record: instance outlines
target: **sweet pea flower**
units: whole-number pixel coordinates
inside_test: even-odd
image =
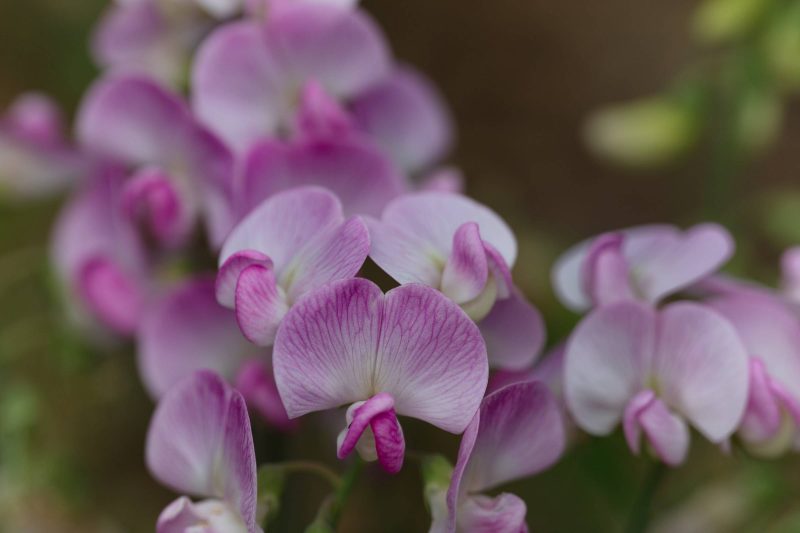
[[[166,507],[159,517],[156,527],[156,533],[187,533],[191,532],[222,533],[258,533],[262,531],[256,522],[257,481],[255,452],[247,408],[241,394],[231,388],[214,372],[200,371],[181,381],[162,398],[151,420],[146,442],[146,463],[152,475],[163,484],[180,493],[207,498],[195,503],[184,495]]]
[[[487,396],[463,435],[457,461],[446,497],[441,492],[432,494],[431,508],[435,511],[430,533],[523,533],[529,531],[525,522],[526,510],[525,502],[514,494],[505,493],[492,497],[482,494],[500,485],[541,472],[556,462],[563,452],[565,445],[565,433],[562,419],[556,400],[546,386],[538,381],[507,386]],[[439,509],[446,505],[447,510]]]
[[[569,339],[565,356],[564,384],[566,402],[578,426],[594,435],[608,435],[621,421],[629,448],[636,454],[640,453],[642,436],[658,458],[668,465],[675,466],[684,462],[689,448],[689,423],[713,443],[724,443],[737,428],[745,411],[748,393],[748,361],[747,352],[734,327],[718,313],[700,304],[685,302],[669,304],[660,311],[639,302],[623,301],[596,309],[583,319]]]
[[[215,280],[213,276],[198,276],[181,282],[150,304],[137,333],[137,355],[140,377],[153,398],[160,398],[177,383],[199,370],[213,370],[235,386],[251,407],[272,426],[281,429],[291,429],[295,424],[289,421],[278,394],[272,371],[270,352],[255,346],[242,337],[233,312],[219,304],[216,299]]]
[[[361,10],[346,10],[332,6],[298,2],[284,7],[268,16],[266,22],[247,20],[226,24],[214,31],[203,43],[197,53],[192,74],[192,102],[197,115],[236,151],[241,153],[259,139],[273,136],[282,129],[287,129],[294,119],[299,92],[310,81],[316,82],[338,99],[349,99],[381,80],[390,70],[389,52],[378,26]]]
[[[397,414],[418,418],[446,431],[457,433],[464,431],[477,410],[486,387],[488,370],[485,346],[478,329],[459,307],[435,290],[422,285],[403,285],[384,294],[374,283],[364,279],[354,278],[329,284],[307,295],[288,312],[277,334],[274,349],[274,369],[279,392],[290,418],[349,404],[346,429],[339,435],[337,456],[343,459],[355,449],[367,460],[377,460],[386,471],[394,474],[402,468],[405,442]]]
[[[510,271],[516,258],[517,246],[512,232],[498,215],[481,204],[461,195],[435,192],[419,192],[402,196],[389,203],[379,220],[368,219],[372,243],[369,257],[400,284],[421,283],[438,289],[458,304],[477,322],[486,341],[492,367],[521,370],[532,364],[544,342],[545,332],[540,314],[512,283]]]
[[[18,96],[0,119],[0,195],[8,195],[14,198],[37,198],[57,193],[68,187],[76,178],[87,170],[86,161],[65,141],[62,116],[58,107],[48,96],[31,92]]]
[[[220,12],[232,8],[223,4],[239,3],[225,0],[113,0],[104,13],[93,34],[91,46],[95,61],[101,68],[119,72],[145,75],[170,86],[177,87],[182,83],[193,52],[202,39],[213,27],[214,21],[211,15],[215,3],[221,4],[216,8]],[[212,10],[201,9],[200,3],[208,4]]]
[[[685,231],[666,225],[647,225],[604,234],[574,246],[559,258],[553,269],[552,278],[557,295],[564,305],[574,311],[582,312],[596,306],[606,305],[623,300],[636,300],[655,303],[711,275],[731,257],[735,245],[727,230],[716,224],[699,224]]]
[[[800,305],[800,247],[793,247],[786,250],[781,257],[781,290],[788,300],[796,305]]]
[[[253,343],[263,346],[271,346],[279,325],[287,311],[305,294],[332,281],[353,277],[361,267],[369,252],[369,235],[365,224],[360,217],[345,218],[341,204],[334,194],[320,187],[299,187],[275,195],[266,200],[234,229],[222,248],[216,292],[218,301],[223,305],[235,310],[236,318],[243,334]]]
[[[800,443],[800,348],[800,321],[786,303],[777,298],[765,294],[741,293],[726,295],[710,299],[707,303],[731,322],[736,329],[750,356],[750,383],[747,407],[737,435],[753,453],[764,456],[777,456]]]
[[[115,333],[126,336],[134,333],[140,321],[148,296],[151,265],[135,227],[123,215],[120,207],[125,175],[121,169],[111,166],[97,167],[64,207],[55,223],[51,247],[52,263],[57,277],[65,290],[65,303],[75,325],[90,331],[95,330],[94,324],[98,322]]]
[[[166,248],[180,247],[187,242],[196,223],[203,219],[212,245],[219,246],[233,225],[233,158],[223,144],[196,122],[188,108],[180,98],[147,78],[132,76],[114,76],[101,79],[89,91],[80,108],[77,126],[78,137],[88,151],[127,165],[133,171],[124,191],[126,212],[148,231],[155,242]]]

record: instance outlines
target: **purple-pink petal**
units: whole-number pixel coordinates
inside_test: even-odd
[[[689,430],[684,420],[670,411],[668,407],[651,390],[645,390],[638,393],[629,403],[625,410],[623,424],[624,431],[627,442],[632,452],[638,455],[640,451],[642,434],[659,458],[665,463],[672,466],[677,466],[685,460],[689,447]]]
[[[274,270],[259,264],[254,264],[245,268],[239,275],[236,286],[234,305],[237,322],[244,336],[253,343],[260,346],[270,346],[274,340],[279,325],[288,309],[284,292],[278,285]]]
[[[297,427],[297,422],[289,419],[278,392],[270,362],[264,358],[253,358],[242,364],[235,380],[235,386],[242,394],[250,408],[254,410],[270,425],[284,431],[290,431]]]
[[[498,299],[487,316],[477,323],[486,343],[490,367],[518,371],[528,367],[536,361],[544,345],[546,338],[546,330],[541,314],[525,297],[518,288],[512,287],[511,295],[505,299]]]

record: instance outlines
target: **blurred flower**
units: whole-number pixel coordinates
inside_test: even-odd
[[[348,404],[347,428],[340,434],[337,456],[344,458],[356,448],[364,459],[377,459],[385,470],[394,473],[402,467],[405,443],[397,415],[411,416],[453,433],[463,432],[477,410],[486,387],[488,372],[485,345],[477,328],[457,306],[438,292],[422,285],[407,285],[389,291],[385,296],[373,282],[359,278],[332,283],[304,297],[286,315],[276,338],[273,356],[276,382],[285,407],[291,418]]]
[[[517,247],[513,232],[497,214],[469,198],[456,194],[425,192],[405,195],[391,202],[384,211],[381,220],[368,219],[372,244],[370,256],[380,267],[401,284],[421,283],[440,290],[460,306],[477,322],[486,341],[491,366],[519,370],[531,364],[543,346],[545,333],[541,316],[512,283],[510,270],[516,258]]]
[[[174,501],[160,515],[156,529],[158,533],[182,533],[200,528],[211,533],[257,533],[262,530],[256,523],[257,484],[255,454],[247,408],[241,395],[226,385],[220,377],[209,371],[200,371],[180,382],[161,400],[152,418],[147,437],[146,456],[148,468],[159,481],[179,492],[209,498],[196,504],[184,496]]]
[[[575,245],[562,255],[553,267],[552,278],[555,291],[564,305],[575,311],[584,311],[592,307],[606,305],[625,300],[638,300],[655,303],[711,275],[733,255],[734,243],[729,233],[721,226],[707,223],[694,226],[683,232],[674,226],[662,225],[641,226],[604,234]]]
[[[786,250],[781,257],[781,291],[787,298],[791,302],[796,305],[800,305],[800,247],[793,247]]]
[[[278,326],[287,312],[303,295],[332,281],[353,277],[363,265],[369,251],[369,237],[367,227],[359,216],[345,219],[341,204],[333,194],[318,187],[301,187],[277,194],[266,200],[233,230],[223,246],[219,261],[220,268],[217,280],[216,298],[223,305],[235,310],[237,321],[245,337],[257,345],[268,346],[273,343]]]
[[[27,199],[45,196],[60,192],[72,184],[76,178],[85,172],[87,163],[65,140],[61,113],[56,104],[47,96],[37,93],[25,93],[14,101],[0,120],[0,196],[8,196],[14,199]]]
[[[591,149],[599,155],[620,164],[636,167],[656,166],[671,160],[683,154],[694,144],[699,132],[699,118],[693,105],[689,102],[677,97],[653,97],[632,102],[620,104],[597,111],[589,118],[584,131],[586,141]]]
[[[707,303],[731,322],[736,329],[750,356],[750,380],[748,404],[738,434],[749,450],[755,454],[769,457],[779,455],[800,443],[798,428],[800,424],[800,321],[783,301],[765,294],[757,294],[751,292],[724,295],[710,299]]]
[[[748,354],[732,325],[715,312],[699,304],[683,302],[669,304],[660,311],[636,302],[621,302],[594,310],[577,326],[568,343],[565,359],[565,397],[573,418],[582,429],[594,435],[608,435],[621,420],[629,447],[636,454],[640,453],[642,436],[660,460],[672,466],[681,464],[687,455],[690,435],[687,421],[712,442],[723,443],[736,430],[745,411],[748,392]]]
[[[180,98],[147,78],[131,76],[113,76],[100,79],[87,93],[79,111],[77,133],[83,147],[89,152],[128,166],[134,172],[126,184],[126,212],[150,230],[150,237],[161,246],[171,248],[185,245],[198,221],[204,220],[212,246],[219,246],[233,225],[233,158],[223,144],[196,122],[187,106]]]
[[[551,466],[562,454],[565,444],[563,421],[555,399],[543,383],[531,382],[507,386],[487,396],[464,434],[446,498],[447,512],[435,510],[430,533],[474,533],[491,531],[495,533],[522,533],[528,531],[525,521],[526,503],[515,495],[506,492],[492,498],[481,494],[499,485],[535,474]],[[442,500],[431,502],[432,509],[446,505]]]

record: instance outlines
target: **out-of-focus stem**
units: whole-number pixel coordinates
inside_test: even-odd
[[[356,456],[343,476],[340,486],[334,495],[330,511],[330,524],[335,528],[337,527],[341,517],[342,512],[348,500],[354,486],[364,467],[364,462],[360,458]]]
[[[299,461],[287,461],[275,465],[287,473],[304,472],[314,474],[324,479],[335,489],[339,490],[343,483],[343,479],[332,470],[322,464],[309,461]]]
[[[652,503],[655,495],[666,471],[666,467],[661,461],[654,461],[649,470],[644,480],[630,513],[626,529],[626,533],[641,533],[645,532],[650,518]]]

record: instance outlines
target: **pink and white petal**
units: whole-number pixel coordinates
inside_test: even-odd
[[[437,288],[441,287],[442,273],[442,266],[446,261],[447,257],[440,251],[422,242],[418,235],[401,226],[397,226],[368,217],[366,221],[370,235],[370,257],[379,267],[400,284],[418,283]]]
[[[167,164],[174,158],[182,140],[191,124],[191,117],[187,108],[178,96],[166,90],[150,79],[142,76],[127,75],[105,77],[94,84],[85,96],[78,113],[77,124],[78,139],[87,150],[131,164]]]
[[[151,473],[161,482],[179,492],[225,500],[237,509],[249,528],[255,526],[256,464],[249,419],[244,401],[239,393],[230,388],[217,374],[209,371],[199,371],[178,383],[161,399],[151,421],[147,436],[146,461]]]
[[[0,122],[0,127],[8,131],[18,138],[38,146],[48,146],[53,147],[64,146],[64,121],[62,112],[58,105],[52,98],[45,94],[36,92],[26,92],[15,98]]]
[[[439,160],[449,151],[453,142],[453,129],[452,120],[442,97],[434,85],[420,73],[405,65],[396,69],[379,83],[356,97],[352,104],[352,111],[356,121],[362,130],[376,140],[393,158],[401,167],[412,173],[425,169]]]
[[[555,293],[563,305],[574,312],[583,312],[591,307],[591,299],[586,293],[583,273],[586,256],[592,240],[582,242],[571,247],[557,259],[551,271],[551,280]]]
[[[459,304],[463,304],[476,298],[482,293],[487,283],[489,275],[489,265],[478,225],[474,222],[467,222],[458,227],[453,237],[452,251],[445,264],[442,276],[441,288],[442,292]]]
[[[782,384],[795,397],[800,398],[800,321],[784,300],[765,294],[739,292],[711,299],[706,302],[731,322],[735,328],[750,356],[758,357],[763,363],[771,378]]]
[[[481,409],[478,409],[463,433],[458,452],[457,461],[453,469],[446,497],[448,513],[446,525],[440,523],[435,525],[441,526],[441,531],[452,533],[456,532],[459,510],[462,504],[469,495],[469,488],[465,483],[462,487],[462,481],[469,464],[479,433]]]
[[[223,245],[219,260],[221,266],[237,252],[249,250],[258,252],[268,257],[272,262],[278,275],[282,273],[298,252],[321,232],[341,223],[344,219],[340,202],[332,193],[320,187],[298,187],[272,196],[264,201],[235,227]]]
[[[259,346],[269,346],[273,344],[279,325],[289,308],[284,291],[278,284],[274,270],[258,264],[254,264],[245,268],[239,276],[236,287],[234,309],[237,322],[242,333],[247,340]]]
[[[383,212],[381,219],[383,223],[402,228],[410,234],[416,236],[420,247],[437,253],[445,259],[452,253],[453,237],[460,226],[467,222],[477,222],[483,240],[497,250],[509,267],[513,266],[517,252],[516,240],[510,228],[495,212],[473,200],[462,195],[432,192],[418,192],[404,195],[392,201]]]
[[[252,265],[256,264],[268,269],[274,269],[274,265],[271,259],[261,252],[254,250],[244,250],[234,252],[221,264],[216,278],[215,289],[216,298],[219,304],[231,309],[235,308],[235,303],[236,285],[243,270]]]
[[[424,191],[431,191],[449,193],[464,193],[465,189],[465,179],[460,169],[453,167],[442,167],[430,172],[419,181],[418,188]]]
[[[382,318],[373,385],[375,390],[390,393],[395,399],[397,414],[419,418],[451,433],[459,433],[464,430],[478,408],[486,388],[488,377],[488,365],[485,344],[476,325],[458,306],[438,291],[424,285],[410,284],[388,291]]]
[[[378,287],[370,281],[356,278],[329,284],[307,295],[292,307],[285,317],[276,337],[273,354],[274,373],[281,397],[290,419],[310,412],[328,409],[366,399],[379,389],[374,386],[373,375],[380,328],[384,296]]]
[[[197,503],[193,503],[185,496],[177,499],[164,509],[158,519],[156,526],[156,533],[182,533],[200,531],[207,533],[260,533],[261,529],[249,530],[237,510],[231,508],[220,500],[207,500]]]
[[[152,396],[158,398],[165,394],[171,387],[196,371],[204,369],[214,370],[227,379],[233,379],[243,360],[254,352],[254,348],[241,337],[233,312],[219,305],[215,298],[213,278],[205,276],[188,280],[171,289],[148,308],[137,335],[137,354],[139,370],[143,382]]]
[[[397,473],[402,467],[405,445],[401,430],[394,411],[394,401],[390,394],[384,393],[379,393],[365,401],[354,405],[348,411],[348,426],[339,440],[337,447],[337,455],[339,459],[344,459],[355,449],[367,429],[372,429],[375,449],[379,462],[388,473]]]
[[[633,302],[622,302],[594,310],[577,325],[568,342],[565,355],[564,381],[566,402],[572,415],[580,427],[592,434],[603,435],[610,433],[621,419],[626,405],[641,386],[651,365],[655,350],[656,328],[656,312],[651,307]]]
[[[285,73],[272,51],[267,45],[265,31],[259,23],[249,20],[225,24],[213,32],[203,43],[198,50],[192,71],[192,106],[199,119],[212,129],[237,153],[244,153],[256,139],[273,134],[287,115],[289,107],[289,102],[284,81]]]
[[[670,408],[686,418],[707,438],[713,442],[721,442],[730,436],[738,425],[744,413],[748,394],[748,357],[746,349],[730,322],[708,307],[696,303],[678,302],[665,307],[659,316],[657,349],[653,362],[653,373],[661,388],[660,396]]]
[[[77,285],[79,295],[92,313],[109,328],[122,335],[130,335],[135,332],[143,316],[147,297],[145,289],[136,277],[124,269],[112,258],[99,255],[86,260],[78,273]]]
[[[335,6],[299,2],[292,5],[285,5],[271,16],[267,23],[267,46],[276,54],[290,79],[299,85],[311,79],[320,82],[334,97],[347,99],[363,91],[383,78],[389,70],[390,54],[382,33],[374,21],[362,10],[344,10]]]
[[[546,385],[539,381],[509,385],[487,396],[481,404],[480,425],[477,438],[462,483],[469,493],[483,492],[510,481],[530,476],[549,468],[563,453],[565,446],[565,433],[564,424],[557,401]]]
[[[318,82],[312,80],[305,84],[300,95],[299,107],[294,118],[294,135],[301,138],[320,139],[342,139],[354,134],[354,129],[351,116]]]
[[[321,140],[305,139],[286,144],[278,141],[266,141],[255,146],[245,157],[242,185],[237,194],[237,203],[240,213],[247,213],[263,200],[277,193],[294,187],[314,185],[327,188],[339,197],[347,215],[362,214],[378,216],[389,201],[401,194],[407,187],[406,179],[374,145],[354,138],[347,138],[340,140]]]
[[[762,442],[770,439],[780,429],[783,414],[779,398],[773,392],[770,382],[770,378],[763,363],[759,358],[753,357],[750,361],[750,367],[749,390],[747,407],[739,428],[739,433],[745,441],[756,442]]]
[[[337,227],[324,231],[310,242],[297,254],[292,262],[282,274],[282,284],[286,287],[288,302],[294,303],[303,295],[329,282],[354,277],[363,265],[369,252],[370,244],[369,233],[365,223],[360,217],[352,217]]]
[[[477,323],[486,343],[490,367],[516,371],[523,370],[535,362],[543,347],[546,339],[546,330],[540,312],[521,293],[518,288],[514,287],[509,298],[496,301],[489,314]]]
[[[525,519],[527,510],[525,502],[515,494],[503,493],[495,497],[479,495],[469,497],[465,499],[458,511],[458,531],[473,533],[524,533],[528,531]]]
[[[583,264],[583,281],[584,289],[595,306],[608,305],[620,301],[635,300],[636,296],[631,286],[631,270],[627,260],[623,254],[624,235],[620,233],[613,233],[600,236],[594,240],[590,246]]]
[[[684,462],[688,452],[690,435],[688,427],[683,419],[671,412],[667,406],[651,390],[644,390],[632,398],[625,410],[624,421],[624,430],[627,442],[632,452],[638,456],[640,451],[642,432],[658,457],[665,463],[671,466],[677,466]]]
[[[280,398],[271,365],[268,361],[260,358],[253,358],[242,364],[235,380],[235,386],[241,393],[250,407],[256,411],[268,424],[283,431],[291,431],[297,427],[297,422],[289,419]]]
[[[648,301],[656,302],[667,296],[687,287],[712,274],[724,264],[732,255],[735,247],[732,237],[724,228],[716,224],[700,224],[670,238],[663,237],[655,240],[645,250],[625,250],[634,271],[636,285]]]
[[[185,244],[190,235],[196,213],[192,212],[192,204],[184,201],[170,176],[161,169],[154,167],[147,167],[134,174],[125,184],[122,193],[122,206],[130,219],[143,225],[151,236],[161,245],[168,248],[180,247]]]

